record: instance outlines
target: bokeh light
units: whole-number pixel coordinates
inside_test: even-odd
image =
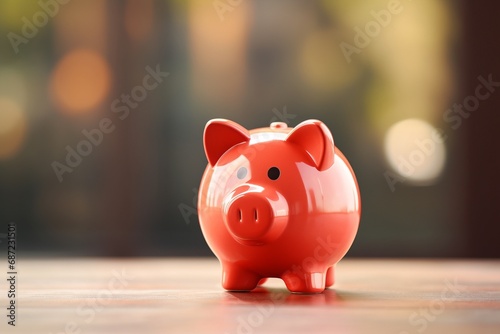
[[[66,54],[58,63],[53,73],[51,85],[52,96],[63,112],[71,114],[80,114],[88,112],[101,103],[106,96],[110,88],[111,76],[109,66],[103,56],[94,51],[86,49],[77,49]]]
[[[442,172],[445,164],[446,156],[446,149],[440,132],[427,122],[417,119],[407,119],[394,124],[388,131],[385,138],[385,146],[384,146],[386,158],[391,168],[410,183],[417,185],[425,185],[432,184],[439,176]]]
[[[0,159],[7,159],[15,155],[19,150],[26,136],[27,124],[25,112],[22,109],[15,101],[5,97],[0,97]]]
[[[251,5],[245,2],[241,2],[230,12],[225,12],[224,21],[220,19],[211,2],[199,1],[191,1],[189,7],[189,41],[191,64],[192,89],[197,99],[201,103],[220,105],[221,104],[237,109],[243,98],[248,77],[247,68],[247,44],[251,15],[250,9]]]

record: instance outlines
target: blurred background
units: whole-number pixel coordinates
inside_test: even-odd
[[[0,237],[5,237],[8,222],[17,222],[19,253],[28,255],[149,256],[202,256],[211,254],[201,233],[196,212],[196,194],[206,163],[202,142],[203,127],[210,118],[229,118],[252,130],[280,120],[294,126],[305,119],[319,118],[331,129],[337,146],[344,152],[355,170],[361,190],[363,210],[359,232],[348,256],[433,257],[500,257],[499,159],[500,93],[500,56],[498,17],[500,5],[492,1],[377,0],[365,1],[254,1],[52,0],[28,1],[6,0],[0,1],[0,215]]]

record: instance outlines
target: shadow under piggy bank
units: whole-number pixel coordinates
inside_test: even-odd
[[[315,306],[324,305],[334,305],[339,303],[342,299],[338,297],[337,293],[333,290],[327,289],[320,293],[313,294],[297,293],[292,293],[284,288],[268,288],[260,286],[250,292],[235,292],[227,291],[226,293],[235,298],[227,298],[225,301],[232,304],[240,302],[255,304],[264,304],[268,305],[271,303],[277,305],[311,305]]]

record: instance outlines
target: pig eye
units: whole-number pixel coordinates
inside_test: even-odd
[[[271,167],[268,171],[268,177],[272,180],[277,180],[279,178],[280,174],[280,170],[276,167]]]
[[[245,167],[241,167],[237,172],[237,178],[241,180],[242,179],[247,175],[247,169]]]

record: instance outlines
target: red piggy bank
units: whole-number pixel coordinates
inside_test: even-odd
[[[269,128],[262,128],[249,131],[237,123],[222,119],[214,119],[207,123],[204,133],[204,147],[208,162],[201,183],[198,201],[198,210],[201,229],[209,246],[222,263],[222,284],[225,289],[235,291],[250,291],[267,277],[280,277],[291,292],[317,293],[334,284],[335,264],[345,255],[355,238],[360,218],[360,200],[359,189],[352,169],[346,158],[335,145],[330,131],[320,120],[308,120],[291,129],[284,123],[272,123]]]

